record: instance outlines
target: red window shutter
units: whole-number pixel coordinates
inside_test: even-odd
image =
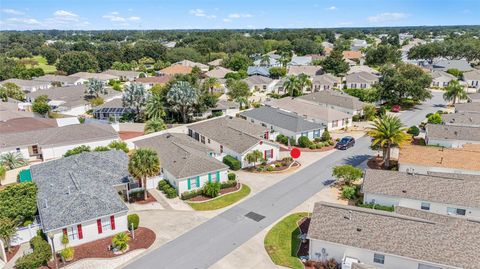
[[[63,230],[63,234],[66,235],[68,235],[67,230],[65,227]]]
[[[98,234],[101,234],[102,232],[102,226],[101,219],[97,219],[97,224]]]
[[[270,149],[270,156],[273,160],[273,149]]]
[[[110,219],[111,229],[114,230],[115,230],[115,219],[113,215],[111,217],[110,215]]]
[[[267,159],[267,150],[264,150],[264,159]]]
[[[83,235],[82,226],[81,224],[78,224],[77,227],[79,239],[83,239]]]

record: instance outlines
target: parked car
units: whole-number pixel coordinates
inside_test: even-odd
[[[391,112],[397,113],[400,112],[401,108],[400,105],[393,105],[391,109]]]
[[[350,136],[345,136],[347,137],[343,137],[335,146],[335,148],[342,150],[345,150],[349,148],[354,146],[355,144],[355,140],[354,138]]]

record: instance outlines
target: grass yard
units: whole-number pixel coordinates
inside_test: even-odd
[[[34,66],[28,65],[26,65],[27,68],[38,67],[42,68],[46,74],[52,74],[56,72],[57,70],[55,66],[53,65],[49,65],[47,64],[47,60],[42,56],[38,55],[31,58],[28,58],[38,62],[38,65]],[[27,59],[26,57],[25,59]]]
[[[188,203],[192,208],[198,211],[206,211],[220,209],[235,203],[240,200],[247,196],[251,192],[250,188],[247,185],[243,184],[240,190],[236,192],[229,194],[227,194],[216,199],[209,201],[198,203]]]
[[[300,234],[300,230],[297,225],[297,222],[303,218],[308,216],[308,212],[300,212],[289,215],[276,224],[267,234],[264,241],[264,246],[272,261],[277,265],[293,268],[303,269],[304,267],[303,263],[296,257],[296,253],[300,245],[300,240],[298,237]]]

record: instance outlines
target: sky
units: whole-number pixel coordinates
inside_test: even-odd
[[[95,0],[0,0],[0,30],[11,30],[55,29],[80,30],[127,29],[230,29],[297,28],[322,28],[388,26],[456,25],[480,25],[480,0],[240,0]]]

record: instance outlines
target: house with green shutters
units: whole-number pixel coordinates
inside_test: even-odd
[[[228,166],[227,166],[215,158],[215,154],[211,149],[185,134],[177,133],[168,133],[156,136],[140,140],[134,142],[135,148],[149,148],[155,150],[159,157],[162,171],[161,176],[177,189],[178,195],[186,191],[190,191],[201,188],[208,182],[223,182],[228,180]]]

